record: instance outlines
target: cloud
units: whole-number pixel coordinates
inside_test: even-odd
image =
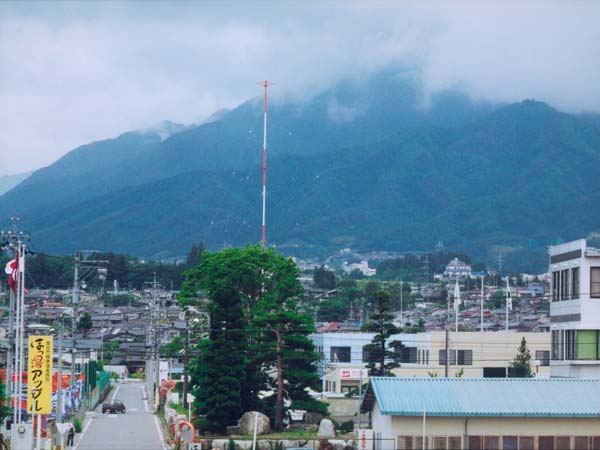
[[[0,66],[7,69],[0,74],[0,174],[34,169],[52,162],[75,146],[133,129],[142,129],[166,119],[181,123],[200,122],[219,109],[232,107],[261,92],[255,83],[266,78],[277,83],[273,98],[305,98],[346,77],[358,79],[383,68],[400,65],[412,67],[427,94],[450,88],[460,89],[476,99],[512,101],[536,97],[568,112],[600,111],[600,2],[577,2],[293,2],[168,2],[0,3]]]

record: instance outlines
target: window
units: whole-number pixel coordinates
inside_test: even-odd
[[[593,298],[600,298],[600,267],[590,267],[590,296]]]
[[[569,284],[568,279],[569,271],[570,270],[566,269],[561,271],[560,293],[560,299],[563,300],[567,300],[569,297],[568,288]]]
[[[450,349],[450,358],[449,365],[456,365],[456,360],[458,357],[458,365],[472,365],[472,350],[456,350]],[[446,365],[446,350],[439,350],[439,365]]]
[[[557,330],[553,330],[551,339],[552,345],[552,359],[554,360],[558,360],[560,359],[559,352],[560,344],[559,335],[559,331]]]
[[[579,268],[573,268],[571,272],[571,298],[579,298],[580,293],[579,284]]]
[[[566,330],[564,335],[565,343],[565,351],[564,360],[572,360],[576,359],[575,348],[576,350],[575,334],[575,330]]]
[[[552,301],[558,301],[559,299],[559,294],[558,296],[559,291],[560,279],[560,271],[556,271],[552,273]]]
[[[400,350],[401,354],[400,361],[402,363],[411,363],[416,364],[417,362],[417,348],[415,347],[405,347]]]
[[[600,359],[599,349],[599,338],[600,330],[577,330],[576,339],[576,359],[583,360],[596,360]]]
[[[331,347],[330,352],[330,361],[336,363],[351,362],[351,347]]]
[[[458,353],[458,365],[472,365],[472,350],[459,350]]]
[[[537,350],[535,353],[535,359],[539,361],[541,366],[549,366],[550,356],[550,351],[543,351]]]

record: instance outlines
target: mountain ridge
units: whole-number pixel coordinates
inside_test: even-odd
[[[600,164],[600,129],[589,119],[562,113],[542,102],[528,100],[487,111],[474,109],[456,113],[464,117],[445,127],[436,117],[418,117],[394,126],[409,110],[393,115],[394,101],[386,103],[389,127],[376,128],[376,121],[327,122],[321,130],[306,126],[296,133],[305,136],[288,149],[280,149],[295,121],[280,117],[274,151],[270,151],[267,220],[267,241],[297,256],[326,255],[348,246],[357,250],[429,250],[441,239],[448,249],[470,252],[473,257],[494,261],[500,248],[512,250],[506,257],[508,267],[543,270],[546,244],[557,240],[579,238],[600,230],[600,223],[589,203],[600,198],[600,184],[593,169]],[[110,189],[96,189],[92,196],[69,197],[64,204],[49,203],[35,207],[24,219],[43,248],[59,254],[79,248],[98,248],[122,251],[145,257],[175,257],[183,255],[192,243],[201,241],[212,250],[226,245],[242,245],[260,240],[260,156],[252,130],[262,130],[260,109],[251,100],[213,122],[185,129],[161,141],[141,143],[129,152],[143,151],[144,158],[125,159]],[[294,107],[282,105],[278,112],[292,114],[301,125],[312,124],[314,116],[305,116],[308,104],[291,112]],[[10,195],[0,197],[0,214],[9,209],[20,189]],[[338,94],[329,92],[316,99],[322,115],[327,113],[327,100]],[[366,131],[354,146],[343,134],[345,128],[352,137]],[[331,132],[314,148],[305,148],[312,140]],[[133,169],[135,180],[117,179]],[[157,172],[145,174],[141,167],[155,167]],[[272,119],[269,130],[277,129],[277,119]],[[114,178],[101,178],[106,185]]]

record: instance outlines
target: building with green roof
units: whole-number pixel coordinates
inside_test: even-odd
[[[587,450],[600,449],[600,379],[474,378],[402,378],[372,377],[360,408],[365,412],[369,412],[375,441],[374,450],[411,449],[422,449],[424,435],[427,449],[514,449],[549,450],[568,449]]]

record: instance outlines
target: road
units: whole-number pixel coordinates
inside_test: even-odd
[[[143,384],[138,382],[126,383],[118,384],[108,397],[121,400],[125,405],[127,410],[126,414],[102,414],[100,405],[92,414],[88,413],[81,435],[77,435],[74,450],[165,450],[159,428],[158,417],[153,414],[151,408],[144,399]]]

